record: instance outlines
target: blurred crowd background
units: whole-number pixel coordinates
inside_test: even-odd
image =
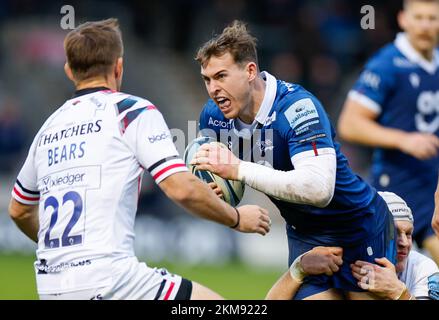
[[[73,93],[74,88],[64,75],[64,61],[63,40],[68,31],[61,28],[61,6],[69,4],[75,9],[75,25],[86,21],[117,17],[120,21],[125,44],[125,66],[123,90],[147,98],[157,105],[166,118],[170,128],[179,128],[186,132],[189,120],[196,120],[207,96],[199,71],[199,67],[193,58],[198,47],[234,19],[245,20],[258,40],[259,62],[262,70],[267,70],[279,79],[301,84],[321,100],[335,124],[346,95],[366,60],[374,51],[393,39],[397,31],[396,16],[402,1],[300,0],[141,0],[70,1],[0,0],[0,236],[0,250],[34,250],[34,245],[28,240],[20,237],[19,232],[8,219],[6,210],[11,188],[33,138],[45,119]],[[286,241],[281,220],[265,197],[255,192],[247,192],[244,201],[267,205],[278,222],[273,233],[265,238],[237,234],[220,226],[191,218],[165,198],[149,177],[145,177],[139,208],[137,247],[141,254],[159,260],[172,256],[194,262],[233,258],[255,259],[259,261],[286,264]],[[366,179],[370,155],[368,150],[343,143],[343,149],[354,169]],[[375,9],[375,30],[363,30],[360,25],[362,15],[360,11],[363,5],[372,5]],[[274,255],[279,249],[282,254]]]

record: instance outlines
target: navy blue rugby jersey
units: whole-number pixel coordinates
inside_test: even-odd
[[[421,132],[434,134],[439,136],[439,50],[435,50],[432,62],[427,61],[412,47],[404,33],[400,33],[394,42],[389,44],[380,50],[369,60],[349,95],[352,98],[378,114],[377,122],[386,127],[399,129],[409,132]],[[376,148],[374,151],[371,174],[372,184],[379,190],[387,190],[395,192],[405,200],[411,208],[415,216],[415,227],[422,225],[421,216],[429,220],[434,209],[433,195],[436,188],[439,166],[439,156],[426,160],[419,160],[396,149],[388,149]]]
[[[335,131],[326,112],[317,98],[300,86],[277,80],[267,72],[261,73],[266,82],[266,91],[264,99],[252,127],[243,129],[238,119],[227,119],[212,99],[208,100],[201,112],[199,126],[202,135],[213,135],[228,146],[241,159],[258,163],[284,171],[293,170],[292,158],[310,150],[316,156],[323,152],[331,152],[336,154],[337,162],[335,192],[330,204],[323,209],[310,205],[297,204],[269,197],[279,209],[287,224],[291,225],[300,239],[317,244],[351,244],[360,242],[379,233],[383,230],[386,215],[384,201],[377,195],[376,190],[352,171],[345,156],[341,153],[339,143],[335,141]]]

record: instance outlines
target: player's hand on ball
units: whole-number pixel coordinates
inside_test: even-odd
[[[196,154],[190,164],[196,166],[197,170],[206,170],[211,172],[225,179],[237,180],[240,160],[228,149],[226,147],[222,147],[216,143],[206,143],[201,146]]]
[[[271,225],[271,220],[267,210],[256,205],[245,205],[238,208],[240,216],[240,220],[237,230],[246,233],[258,233],[262,235],[266,234],[270,231]]]
[[[208,183],[209,187],[215,192],[220,199],[224,199],[224,196],[222,190],[215,182],[210,182],[212,183]]]

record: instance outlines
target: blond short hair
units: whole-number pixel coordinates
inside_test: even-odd
[[[218,57],[228,53],[230,53],[236,63],[241,64],[249,62],[253,62],[258,63],[256,45],[257,39],[250,34],[246,25],[242,21],[235,20],[223,30],[221,34],[217,35],[200,47],[196,55],[195,60],[199,62],[202,66],[206,65],[212,56]]]

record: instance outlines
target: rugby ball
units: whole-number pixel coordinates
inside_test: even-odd
[[[210,137],[199,137],[190,142],[185,151],[184,156],[184,160],[186,165],[192,173],[196,176],[201,180],[207,183],[215,182],[222,191],[224,200],[232,206],[235,207],[238,205],[242,198],[245,190],[245,184],[239,181],[223,179],[217,175],[205,170],[197,170],[195,166],[191,165],[190,163],[198,150],[203,144],[213,142],[218,144],[222,147],[227,148],[227,146],[220,142],[218,142],[214,139]]]

